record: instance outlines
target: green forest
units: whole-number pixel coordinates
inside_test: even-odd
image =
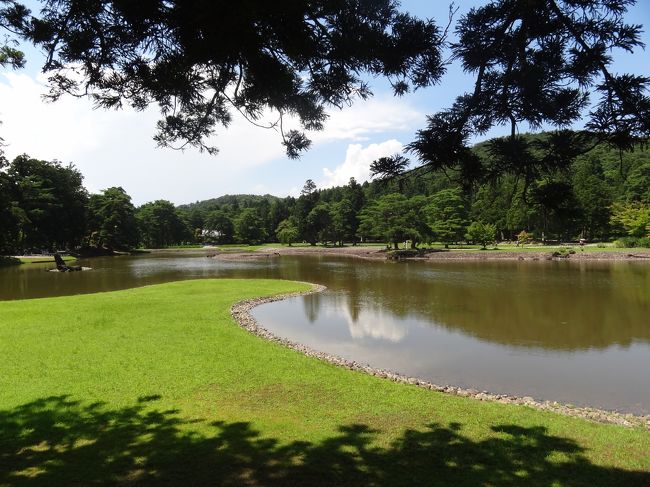
[[[359,184],[352,178],[347,186],[320,189],[309,179],[297,198],[253,195],[229,195],[179,206],[165,200],[158,200],[136,207],[122,187],[107,188],[98,194],[89,194],[83,185],[83,175],[72,165],[34,159],[25,154],[4,163],[0,175],[0,253],[19,254],[37,251],[110,251],[198,244],[258,244],[270,242],[340,245],[364,242],[382,242],[395,246],[407,240],[412,247],[425,243],[471,243],[485,246],[500,241],[572,242],[582,238],[592,242],[614,241],[620,247],[650,247],[650,152],[643,150],[623,153],[600,145],[576,159],[566,171],[546,172],[531,182],[508,172],[469,187],[461,185],[453,171],[433,171],[420,167],[400,176]],[[482,142],[472,149],[489,160],[488,144]]]

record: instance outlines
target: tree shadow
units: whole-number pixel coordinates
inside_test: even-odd
[[[239,485],[352,485],[356,486],[485,485],[649,485],[649,473],[599,467],[587,461],[582,448],[570,439],[549,435],[544,427],[496,426],[490,438],[478,441],[463,436],[461,424],[431,424],[422,430],[407,430],[388,446],[379,446],[375,440],[379,432],[362,423],[340,426],[338,433],[318,443],[295,441],[287,444],[261,435],[245,422],[216,422],[209,424],[210,433],[196,433],[191,421],[180,417],[177,410],[154,410],[157,395],[144,398],[135,406],[111,409],[100,403],[84,405],[65,396],[56,396],[35,401],[7,411],[0,411],[0,486],[147,485],[182,486]]]

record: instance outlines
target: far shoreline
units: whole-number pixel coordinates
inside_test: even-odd
[[[569,248],[575,253],[567,253],[557,256],[557,247],[541,250],[526,248],[519,250],[509,250],[491,249],[487,250],[471,249],[422,249],[415,255],[410,255],[409,251],[402,249],[395,253],[380,246],[353,246],[335,247],[313,246],[284,246],[268,245],[252,246],[249,250],[246,246],[242,246],[160,249],[146,249],[153,253],[167,253],[201,255],[219,260],[240,260],[263,259],[288,255],[318,255],[351,257],[374,260],[423,261],[439,262],[444,261],[579,261],[611,261],[650,262],[650,249],[593,250],[589,249]]]

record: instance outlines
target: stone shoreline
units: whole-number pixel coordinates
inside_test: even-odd
[[[545,411],[550,411],[569,416],[581,418],[603,423],[615,424],[630,427],[639,427],[650,430],[650,415],[640,416],[586,407],[581,407],[550,401],[539,401],[527,396],[522,397],[500,394],[493,394],[488,392],[462,388],[448,385],[444,386],[437,385],[422,379],[411,377],[385,370],[371,367],[367,365],[315,350],[303,345],[277,336],[259,325],[249,312],[255,307],[267,303],[324,291],[327,287],[310,283],[313,289],[307,291],[241,301],[231,308],[231,314],[238,325],[257,336],[277,343],[304,354],[347,369],[364,373],[396,382],[413,385],[427,389],[463,397],[468,397],[482,401],[491,401],[505,404],[522,405]]]
[[[589,250],[584,252],[577,249],[574,254],[567,254],[561,257],[553,256],[553,250],[540,248],[533,251],[520,252],[516,251],[501,251],[459,250],[455,249],[426,252],[418,256],[404,257],[396,260],[412,260],[436,262],[441,261],[549,261],[553,260],[572,261],[609,261],[650,262],[650,251],[641,248],[633,253],[628,252],[600,251]],[[234,252],[223,256],[218,253],[214,257],[232,260],[242,260],[246,258],[252,258],[256,255],[262,257],[292,255],[316,255],[341,256],[384,261],[391,259],[391,254],[378,247],[349,246],[351,247],[266,247],[247,254]]]
[[[483,250],[461,250],[457,249],[430,251],[425,251],[421,255],[395,258],[381,246],[313,247],[263,247],[253,251],[241,250],[246,247],[221,250],[215,247],[175,249],[152,249],[147,252],[159,254],[170,253],[203,256],[217,260],[234,261],[263,260],[284,256],[299,255],[310,255],[341,256],[379,261],[397,260],[408,261],[412,260],[433,262],[446,261],[470,261],[474,262],[495,261],[571,261],[575,262],[592,261],[612,261],[645,262],[650,264],[650,249],[638,249],[633,252],[597,251],[592,249],[583,252],[578,248],[574,248],[575,253],[562,256],[553,256],[553,249],[537,248],[533,251]]]

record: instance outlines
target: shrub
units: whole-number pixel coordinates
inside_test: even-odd
[[[558,257],[567,258],[571,255],[575,254],[576,252],[575,250],[567,247],[563,247],[553,252],[552,255],[554,257]]]
[[[466,239],[481,245],[482,249],[486,249],[487,245],[495,242],[496,234],[496,226],[488,223],[486,224],[480,221],[474,221],[467,229]]]
[[[638,239],[634,237],[623,237],[618,239],[614,242],[614,246],[618,248],[632,248],[637,247],[638,243]]]
[[[610,222],[614,225],[624,229],[628,236],[640,238],[647,236],[650,225],[650,207],[640,202],[634,202],[632,203],[614,203],[611,208],[611,215]]]
[[[523,229],[517,236],[518,243],[522,246],[532,241],[532,235],[527,232]]]
[[[650,248],[650,237],[644,237],[637,239],[637,247],[648,248]]]
[[[398,250],[393,250],[388,253],[388,259],[393,260],[398,260],[423,256],[425,252],[423,249],[400,249]]]
[[[13,257],[7,256],[0,256],[0,267],[2,267],[14,265],[20,265],[21,261],[20,260]]]

